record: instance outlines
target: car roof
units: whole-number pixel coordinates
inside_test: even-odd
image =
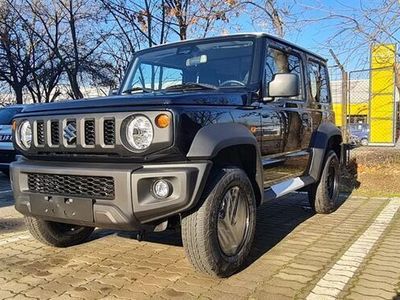
[[[251,37],[266,37],[271,39],[285,44],[291,47],[306,53],[312,56],[325,62],[328,60],[312,51],[306,49],[286,40],[273,35],[262,32],[250,32],[248,33],[238,33],[226,35],[210,37],[204,38],[188,39],[180,41],[174,42],[153,46],[149,48],[137,51],[136,53],[144,52],[147,50],[158,48],[167,47],[175,45],[204,41],[216,41],[225,39],[229,39],[233,37],[238,37],[242,38]]]
[[[2,107],[0,107],[0,109],[13,108],[23,108],[27,106],[28,105],[20,104],[17,104],[13,105],[9,105]]]

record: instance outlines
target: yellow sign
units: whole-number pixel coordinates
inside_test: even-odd
[[[371,53],[371,72],[370,76],[371,92],[371,98],[369,119],[370,127],[370,143],[394,143],[395,111],[394,86],[395,82],[394,75],[394,71],[396,48],[396,44],[381,44],[372,46]]]
[[[369,115],[368,102],[364,102],[362,103],[350,103],[347,108],[347,115],[350,116],[365,116],[367,117]],[[342,103],[333,103],[333,110],[335,113],[335,122],[336,126],[343,126],[343,119],[342,115],[343,111],[343,107]]]

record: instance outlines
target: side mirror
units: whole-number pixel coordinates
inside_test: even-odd
[[[272,80],[268,84],[268,88],[267,92],[269,97],[291,97],[298,96],[300,92],[299,91],[299,77],[297,74],[285,73],[279,73],[274,75]]]
[[[110,89],[108,95],[109,96],[118,95],[118,89]]]

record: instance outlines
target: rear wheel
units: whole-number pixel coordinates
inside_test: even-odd
[[[76,225],[60,223],[56,222],[46,221],[39,218],[31,217],[25,217],[25,222],[29,230],[33,237],[44,244],[51,246],[58,247],[66,247],[79,244],[87,240],[93,231],[95,227],[87,227]]]
[[[226,277],[238,271],[243,265],[250,251],[254,235],[256,222],[256,204],[255,197],[251,182],[243,170],[235,168],[231,168],[218,171],[217,178],[211,185],[206,188],[205,199],[201,206],[197,210],[183,218],[182,223],[182,238],[187,257],[196,270],[206,273],[212,276]]]
[[[331,150],[327,154],[325,159],[325,163],[321,177],[319,182],[315,183],[310,189],[308,193],[311,207],[318,213],[326,214],[332,212],[336,209],[338,205],[340,169],[340,164],[337,156],[335,152]]]

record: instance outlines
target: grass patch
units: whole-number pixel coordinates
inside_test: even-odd
[[[342,171],[342,184],[341,191],[358,195],[372,197],[400,197],[400,149],[390,148],[365,147],[352,150],[349,163]]]

